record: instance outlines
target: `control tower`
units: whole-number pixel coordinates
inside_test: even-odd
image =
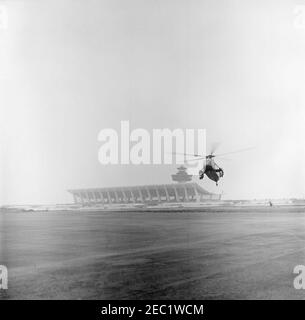
[[[172,180],[179,183],[184,183],[188,182],[192,180],[192,175],[188,174],[187,172],[187,168],[183,166],[179,166],[181,167],[178,167],[178,172],[176,174],[170,175],[172,176]]]

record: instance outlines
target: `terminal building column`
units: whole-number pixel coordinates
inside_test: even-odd
[[[131,198],[134,204],[136,202],[135,195],[134,197],[133,189],[130,189],[131,197]]]
[[[96,191],[94,191],[92,192],[94,203],[97,204],[98,202],[98,200],[96,195]]]
[[[79,203],[78,202],[78,199],[76,194],[74,193],[73,192],[73,196],[75,204]]]
[[[91,203],[95,203],[94,194],[93,190],[92,192],[91,190],[89,194],[90,195],[90,199],[89,197]]]
[[[161,198],[158,188],[159,187],[155,187],[155,189],[157,196],[159,202],[161,202]]]
[[[111,204],[112,203],[110,193],[108,190],[107,193],[108,204]]]
[[[184,201],[188,202],[189,200],[186,186],[184,185],[185,199]]]
[[[143,204],[144,201],[143,194],[142,193],[141,188],[138,189],[140,200]]]
[[[152,201],[152,197],[150,191],[148,187],[146,187],[146,190],[150,201]]]
[[[123,197],[123,202],[125,203],[129,202],[127,200],[127,197],[124,190],[123,189],[121,190]]]
[[[80,197],[82,205],[84,205],[84,201],[83,192],[80,192]]]
[[[90,203],[90,198],[88,190],[86,193],[86,197],[87,203]]]
[[[166,196],[167,202],[171,201],[170,200],[170,198],[167,188],[167,186],[164,186],[164,188]]]
[[[115,197],[116,201],[116,203],[119,203],[119,199],[117,190],[114,190]]]
[[[104,205],[104,199],[103,192],[100,191],[99,193],[101,200],[101,201]]]
[[[197,192],[196,186],[194,186],[194,190],[196,201],[197,202],[201,201],[200,200],[200,197],[198,191]]]
[[[176,202],[179,202],[179,196],[177,191],[176,186],[173,186],[175,194]]]

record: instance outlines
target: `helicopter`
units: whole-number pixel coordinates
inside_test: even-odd
[[[216,186],[218,186],[218,181],[222,178],[224,177],[224,170],[220,167],[218,166],[214,160],[215,157],[223,157],[221,156],[237,153],[242,152],[253,149],[253,147],[249,148],[242,149],[231,152],[224,153],[220,154],[214,154],[216,147],[214,147],[210,154],[206,155],[206,156],[195,154],[185,154],[185,153],[182,155],[195,157],[194,159],[190,159],[185,162],[194,161],[198,161],[203,160],[203,166],[201,170],[199,170],[199,180],[203,179],[205,174],[210,180],[216,182]]]
[[[215,155],[211,154],[209,155],[207,155],[205,161],[203,165],[203,167],[199,172],[199,179],[203,179],[205,174],[211,180],[216,182],[216,186],[218,186],[218,180],[224,176],[224,170],[217,165],[214,160]]]

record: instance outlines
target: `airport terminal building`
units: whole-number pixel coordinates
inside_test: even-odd
[[[108,204],[106,205],[117,204],[144,204],[177,203],[181,203],[192,202],[197,203],[210,201],[221,200],[221,195],[208,192],[195,182],[191,182],[192,178],[192,175],[187,174],[186,167],[180,166],[176,174],[172,175],[172,180],[176,182],[169,184],[151,185],[129,186],[120,187],[100,188],[77,189],[67,190],[73,195],[75,204],[83,205]]]

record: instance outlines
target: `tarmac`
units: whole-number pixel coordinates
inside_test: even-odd
[[[71,211],[53,212],[0,212],[0,264],[8,266],[9,275],[8,290],[0,290],[0,299],[305,299],[305,290],[296,290],[293,285],[294,277],[293,270],[296,265],[305,265],[305,207],[294,207],[285,206],[281,207],[244,207],[228,208],[224,207],[204,209],[199,212],[76,212]]]

